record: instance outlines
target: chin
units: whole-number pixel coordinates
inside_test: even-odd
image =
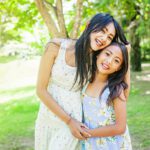
[[[101,69],[100,68],[98,72],[104,75],[109,75],[111,73],[107,70]]]
[[[100,49],[91,49],[96,52],[97,51]]]
[[[96,47],[98,46],[93,46],[92,49],[93,51],[97,51],[101,49],[102,48]]]

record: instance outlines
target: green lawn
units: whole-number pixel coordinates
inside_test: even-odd
[[[33,148],[33,146],[34,124],[37,113],[38,107],[38,102],[36,97],[34,93],[34,90],[35,88],[31,86],[32,87],[26,87],[18,89],[8,91],[3,93],[4,94],[10,94],[13,96],[20,93],[22,94],[28,92],[28,91],[33,92],[33,95],[31,96],[26,96],[20,99],[12,99],[11,101],[4,103],[0,105],[0,134],[0,150],[32,150]]]
[[[0,56],[0,63],[2,63],[2,64],[10,62],[17,59],[17,56]]]
[[[17,88],[4,90],[0,88],[0,101],[5,97],[9,97],[9,101],[4,102],[0,104],[0,150],[33,150],[34,140],[34,125],[37,114],[39,103],[35,94],[35,88],[34,84],[29,86],[19,87]],[[150,105],[149,107],[150,101],[150,64],[146,65],[141,73],[132,73],[132,78],[131,82],[132,86],[128,103],[128,123],[133,145],[133,150],[150,150],[150,139],[149,141],[150,133]]]
[[[131,84],[132,86],[129,99],[128,102],[128,124],[129,126],[132,139],[133,146],[133,150],[149,150],[150,148],[150,139],[149,141],[150,133],[150,104],[150,63],[146,65],[148,66],[143,67],[143,71],[139,73],[137,72],[132,73],[131,76]]]

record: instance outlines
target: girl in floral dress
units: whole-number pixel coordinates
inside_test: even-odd
[[[112,43],[112,44],[99,53],[95,53],[93,56],[93,60],[97,60],[93,63],[93,67],[96,73],[91,76],[91,81],[84,87],[83,92],[83,103],[84,121],[85,125],[90,128],[84,130],[90,133],[91,137],[87,139],[82,147],[82,150],[132,150],[130,138],[128,128],[126,124],[126,99],[124,95],[123,90],[127,88],[127,84],[123,81],[126,73],[128,69],[128,53],[126,48],[124,45],[117,43]]]

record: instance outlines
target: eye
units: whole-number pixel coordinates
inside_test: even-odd
[[[108,52],[104,53],[108,56],[110,56],[110,54]]]
[[[120,62],[120,61],[116,59],[115,61],[118,65]]]
[[[111,42],[113,39],[112,37],[108,37],[108,38]]]
[[[105,30],[103,29],[100,31],[103,33],[105,33]]]

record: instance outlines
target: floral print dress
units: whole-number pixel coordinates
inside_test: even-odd
[[[64,41],[62,41],[58,55],[53,66],[47,89],[57,103],[72,117],[81,122],[82,120],[82,105],[80,95],[80,91],[74,90],[77,88],[72,88],[72,84],[73,85],[76,72],[76,67],[72,67],[66,64],[65,57],[66,52],[66,48],[69,43],[69,39],[64,39]],[[80,147],[79,140],[72,135],[70,130],[68,126],[58,117],[51,111],[41,102],[40,107],[36,121],[35,130],[35,150],[78,150],[82,149]]]
[[[93,98],[85,94],[87,93],[85,93],[88,83],[83,90],[82,92],[83,96],[83,105],[84,119],[84,123],[91,129],[92,129],[105,126],[110,125],[115,123],[115,114],[114,109],[112,105],[107,105],[107,103],[106,102],[110,92],[109,93],[109,88],[106,88],[102,95],[101,94],[101,98]],[[82,150],[132,150],[131,142],[129,133],[128,128],[128,126],[126,126],[126,130],[124,134],[110,137],[99,137],[89,138],[83,143],[82,144]]]

